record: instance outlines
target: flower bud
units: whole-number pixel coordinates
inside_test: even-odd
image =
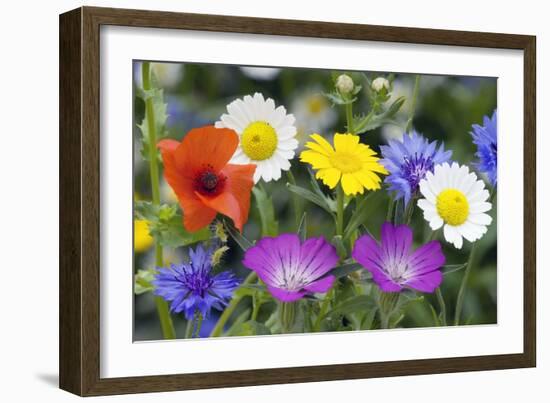
[[[354,88],[354,83],[352,79],[349,75],[343,74],[337,78],[336,83],[336,89],[342,94],[348,94],[352,92]]]
[[[391,90],[390,89],[390,85],[389,81],[385,78],[383,77],[379,77],[372,81],[371,88],[376,92],[380,92],[384,89],[387,91]]]

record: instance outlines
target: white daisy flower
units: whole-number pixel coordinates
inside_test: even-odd
[[[261,178],[266,182],[280,179],[282,171],[290,170],[290,161],[295,155],[295,151],[298,146],[298,142],[295,138],[297,132],[294,115],[286,113],[286,109],[282,105],[276,108],[274,102],[271,98],[265,99],[261,93],[255,93],[253,97],[249,95],[231,102],[227,107],[228,114],[223,114],[215,126],[219,128],[229,128],[235,130],[239,136],[239,145],[229,163],[238,164],[253,164],[257,166],[254,176],[256,184]]]
[[[462,247],[464,238],[471,242],[478,240],[487,232],[487,226],[491,224],[493,218],[486,213],[493,207],[488,200],[490,195],[483,181],[478,179],[474,172],[470,172],[468,167],[464,165],[460,166],[455,162],[451,166],[447,163],[436,166],[433,173],[428,172],[419,185],[421,194],[425,198],[418,201],[418,205],[423,211],[425,217],[433,231],[443,227],[444,238],[458,249]]]

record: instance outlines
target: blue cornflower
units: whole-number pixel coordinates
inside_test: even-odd
[[[170,311],[177,313],[183,312],[187,320],[192,320],[196,312],[200,312],[203,318],[207,317],[212,307],[220,311],[227,305],[239,283],[238,279],[228,271],[213,275],[211,259],[212,250],[205,250],[200,244],[195,250],[189,249],[190,262],[180,264],[171,264],[169,268],[159,268],[154,281],[152,282],[155,287],[154,294],[162,297],[166,300],[171,302]]]
[[[478,162],[475,165],[479,171],[486,174],[492,186],[495,187],[497,183],[497,111],[495,110],[491,118],[484,116],[482,126],[476,124],[472,125],[472,132],[469,132],[472,136],[474,144],[477,146],[477,151],[474,155],[478,158]]]
[[[387,145],[381,147],[381,153],[384,158],[379,161],[391,174],[385,178],[385,183],[389,186],[388,189],[396,192],[396,199],[404,198],[405,206],[410,200],[419,189],[419,183],[425,177],[426,173],[434,171],[434,166],[449,161],[453,151],[445,151],[443,143],[437,149],[437,141],[430,142],[420,134],[413,130],[412,133],[404,134],[403,141],[394,140],[390,140]]]

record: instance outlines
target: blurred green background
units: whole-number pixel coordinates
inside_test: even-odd
[[[153,63],[153,68],[168,105],[168,135],[179,140],[192,128],[213,124],[226,110],[226,105],[235,99],[257,92],[274,99],[276,105],[282,105],[295,116],[301,150],[308,135],[316,131],[330,140],[335,132],[345,132],[345,116],[343,107],[333,106],[322,94],[333,90],[332,71],[294,68],[265,68],[222,65],[167,63]],[[446,148],[453,151],[452,160],[471,166],[474,159],[475,148],[469,134],[472,124],[481,123],[484,115],[491,115],[496,106],[497,94],[497,78],[422,75],[414,119],[414,128],[430,140],[444,141]],[[463,311],[468,324],[491,324],[497,321],[497,280],[496,199],[490,213],[494,219],[486,234],[478,244]],[[399,124],[385,126],[361,135],[362,142],[367,143],[379,153],[379,146],[389,139],[402,138],[414,85],[414,74],[395,74],[390,102],[403,95],[407,100],[396,117]],[[163,339],[152,294],[144,293],[135,296],[134,317],[134,341]],[[140,135],[137,125],[143,120],[144,108],[142,100],[135,96],[134,107],[134,153],[135,199],[151,200],[148,166],[139,154]],[[296,228],[290,193],[286,187],[285,175],[278,181],[265,184],[266,189],[273,197],[281,232],[295,232]],[[437,307],[435,295],[426,295],[426,302],[411,303],[400,326],[405,327],[434,326],[428,302]],[[324,211],[310,203],[306,203],[309,236],[334,233],[334,224]],[[452,315],[463,271],[445,275],[441,288],[447,303],[448,312]],[[241,265],[242,251],[230,241],[231,248],[224,261],[223,270],[233,269],[241,279],[250,272]],[[154,264],[153,252],[146,239],[134,255],[134,270],[151,268]],[[449,265],[466,263],[471,245],[466,241],[462,250],[457,250],[445,242],[441,242]],[[366,226],[377,237],[381,223],[385,220],[387,199],[377,198],[379,205]],[[252,240],[258,239],[260,233],[258,212],[253,201],[248,222],[245,228],[245,236]],[[418,243],[426,238],[429,228],[416,208],[411,224],[415,232],[415,239]],[[292,170],[299,184],[306,186],[308,178],[306,167],[295,158],[292,162]],[[186,258],[185,247],[177,250],[165,250],[166,260],[176,263]],[[362,90],[354,107],[354,114],[368,113],[368,100]],[[162,177],[161,196],[164,203],[176,203],[173,193]],[[220,312],[213,311],[212,315],[203,325],[200,335],[207,335]],[[185,322],[181,315],[173,315],[177,334],[183,334]],[[134,62],[133,71],[135,88],[140,88],[140,62]],[[365,85],[362,73],[348,72],[358,84]],[[263,320],[272,307],[266,304],[260,313],[259,320]],[[365,72],[372,79],[389,74],[382,72]],[[246,303],[238,308],[245,309]]]

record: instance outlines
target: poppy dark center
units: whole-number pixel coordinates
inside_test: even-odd
[[[195,190],[204,195],[214,196],[220,193],[223,189],[225,185],[226,178],[223,174],[215,172],[211,165],[207,165],[195,175],[194,184]]]

